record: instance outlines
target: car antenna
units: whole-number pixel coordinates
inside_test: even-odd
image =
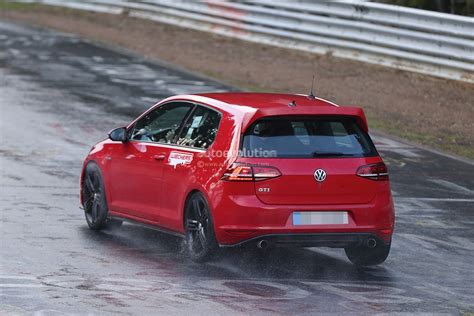
[[[312,77],[312,82],[310,94],[309,93],[308,98],[314,99],[316,98],[313,92],[314,84],[314,77],[315,79],[314,73]]]

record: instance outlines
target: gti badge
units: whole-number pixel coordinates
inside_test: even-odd
[[[326,178],[327,174],[326,173],[323,169],[318,169],[314,172],[314,176],[315,180],[319,182],[323,182]]]

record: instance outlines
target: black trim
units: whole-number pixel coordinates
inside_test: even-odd
[[[267,241],[269,245],[286,246],[313,247],[321,247],[342,248],[353,245],[359,245],[368,239],[374,239],[381,243],[387,244],[375,235],[370,233],[316,233],[318,234],[310,233],[303,233],[301,234],[270,234],[258,236],[235,244],[227,245],[219,245],[220,247],[227,248],[227,247],[252,246],[256,247],[259,242],[263,240]]]
[[[144,223],[137,220],[132,219],[115,215],[109,215],[108,218],[110,219],[114,219],[123,221],[139,226],[143,227],[163,233],[171,235],[182,238],[185,238],[185,235],[178,232],[167,229],[162,227]]]

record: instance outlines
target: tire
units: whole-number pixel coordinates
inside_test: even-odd
[[[185,207],[186,251],[189,257],[196,262],[203,262],[208,260],[217,252],[218,246],[215,236],[213,223],[209,206],[203,194],[198,192],[193,194],[188,200]]]
[[[390,252],[391,244],[392,243],[386,244],[381,241],[378,241],[374,248],[370,248],[365,245],[360,245],[348,247],[345,248],[345,251],[348,258],[354,265],[359,266],[371,266],[380,264],[384,262],[387,258]]]
[[[105,190],[101,172],[96,163],[90,162],[86,167],[84,174],[82,192],[83,199],[82,203],[84,210],[87,223],[90,229],[98,231],[106,227],[110,223],[116,220],[110,220],[107,218],[108,212],[108,208],[105,194]]]

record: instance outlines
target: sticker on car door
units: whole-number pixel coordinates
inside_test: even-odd
[[[193,158],[193,154],[191,153],[180,152],[176,151],[172,151],[169,156],[168,161],[169,165],[173,166],[175,169],[177,165],[184,165],[189,164],[192,162]]]

